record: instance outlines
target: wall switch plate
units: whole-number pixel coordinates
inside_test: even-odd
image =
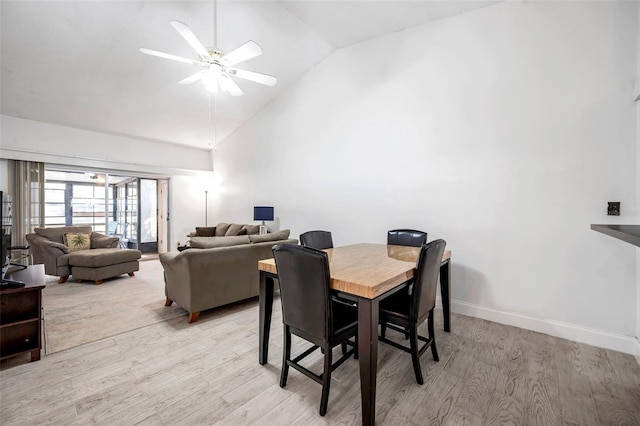
[[[620,216],[620,202],[608,202],[608,206],[607,215],[612,216]]]

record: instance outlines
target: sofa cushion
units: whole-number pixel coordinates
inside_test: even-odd
[[[141,256],[141,252],[139,250],[129,249],[122,249],[105,248],[101,249],[96,249],[73,252],[68,255],[68,263],[73,267],[75,266],[93,268],[101,267],[124,263],[138,260]]]
[[[221,222],[216,225],[215,236],[218,237],[225,236],[227,231],[230,226],[230,224]]]
[[[259,231],[260,225],[244,225],[243,228],[247,230],[247,234],[250,235],[258,235],[259,233]]]
[[[86,233],[65,233],[63,237],[64,243],[69,249],[69,252],[73,252],[85,250],[89,250],[91,245],[90,234]]]
[[[250,235],[249,238],[251,243],[255,243],[271,241],[286,240],[290,236],[290,231],[291,230],[287,229],[264,235]]]
[[[198,249],[212,248],[232,246],[239,245],[248,244],[250,243],[249,236],[243,235],[245,236],[236,236],[214,237],[192,237],[190,241],[191,248]]]
[[[238,234],[243,227],[243,225],[237,224],[230,224],[229,228],[228,229],[225,234],[225,236],[234,236],[238,235]]]
[[[38,228],[34,228],[34,232],[39,235],[51,241],[59,243],[64,244],[63,236],[67,233],[84,233],[91,234],[92,230],[91,226],[66,226],[62,227]]]
[[[216,227],[195,227],[196,231],[195,236],[202,237],[215,237]]]
[[[120,239],[119,237],[109,237],[102,234],[96,232],[92,232],[90,237],[91,241],[91,249],[104,248],[116,248]]]

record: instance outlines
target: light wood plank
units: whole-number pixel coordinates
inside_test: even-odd
[[[329,256],[331,275],[331,288],[340,291],[372,299],[401,284],[413,278],[415,265],[419,252],[419,248],[378,244],[368,244],[364,243],[324,250]],[[258,269],[272,273],[277,275],[277,270],[274,259],[258,261]],[[445,250],[442,261],[451,258],[451,250]]]
[[[361,421],[358,361],[350,359],[334,372],[327,416],[319,417],[320,386],[292,369],[286,389],[278,386],[282,349],[282,331],[280,301],[275,295],[270,363],[260,367],[257,362],[257,300],[204,312],[197,323],[189,325],[181,318],[171,319],[85,345],[44,356],[40,361],[12,366],[0,371],[0,422],[3,426],[54,424],[74,425],[101,424],[134,425],[254,424],[267,425],[292,424],[329,425],[359,425]],[[543,424],[548,425],[640,425],[640,367],[632,356],[457,314],[452,314],[453,332],[443,333],[441,314],[438,310],[436,317],[436,336],[441,362],[435,363],[427,352],[421,359],[426,384],[416,385],[409,355],[383,343],[379,347],[377,410],[378,424],[385,425]],[[322,358],[319,352],[309,357],[308,367],[320,371]],[[301,341],[294,340],[294,351],[306,348]],[[393,333],[398,342],[407,343],[401,335]]]

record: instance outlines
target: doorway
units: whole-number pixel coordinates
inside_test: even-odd
[[[93,231],[120,238],[120,248],[136,248],[145,254],[150,254],[166,252],[168,247],[168,179],[122,175],[117,172],[113,173],[66,170],[45,167],[45,226],[91,226]]]

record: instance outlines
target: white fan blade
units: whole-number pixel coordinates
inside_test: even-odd
[[[239,96],[243,94],[243,93],[239,86],[228,76],[223,74],[218,76],[218,79],[221,89],[228,92],[233,96]]]
[[[193,33],[189,27],[185,24],[179,21],[172,20],[174,21],[170,21],[171,24],[186,41],[195,49],[197,53],[205,58],[210,59],[210,55],[206,49],[203,45]]]
[[[186,85],[191,84],[199,80],[200,80],[202,75],[205,71],[200,71],[178,82],[178,84],[182,85]]]
[[[169,54],[148,49],[144,48],[140,48],[140,51],[148,55],[155,56],[163,58],[182,62],[197,65],[204,65],[200,61],[184,58]]]
[[[232,51],[228,53],[221,58],[221,62],[225,65],[231,66],[238,63],[243,62],[258,56],[262,55],[262,50],[258,44],[251,40]]]
[[[273,76],[265,74],[234,68],[227,68],[226,70],[230,75],[244,79],[258,83],[270,86],[274,86],[277,82],[277,78]]]

